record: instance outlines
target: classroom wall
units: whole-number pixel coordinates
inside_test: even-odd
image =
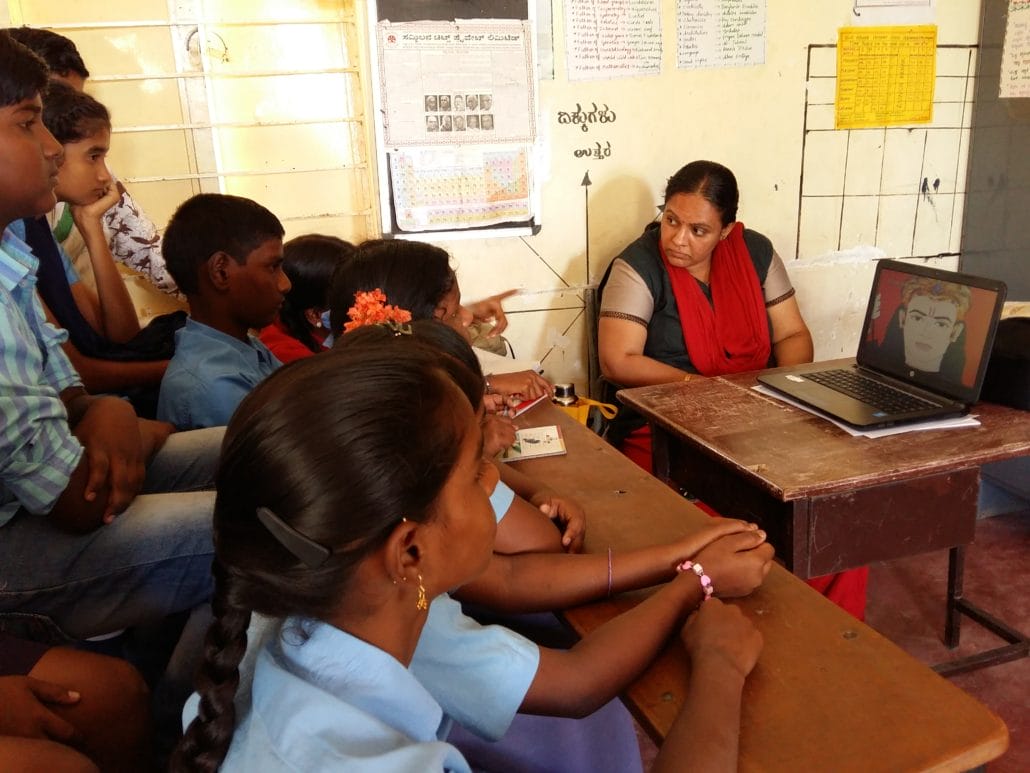
[[[965,186],[970,112],[981,1],[939,0],[927,14],[939,27],[937,94],[933,125],[849,132],[832,132],[835,48],[838,27],[856,23],[897,22],[896,9],[853,13],[854,0],[767,0],[767,46],[764,66],[677,71],[675,0],[662,0],[663,68],[661,76],[570,83],[565,66],[563,2],[550,3],[553,76],[539,82],[540,138],[536,169],[541,192],[541,232],[533,237],[449,241],[441,244],[453,254],[465,299],[475,299],[513,286],[525,291],[505,304],[512,312],[508,335],[518,356],[541,360],[550,379],[575,382],[585,392],[587,372],[583,287],[596,283],[609,261],[655,216],[666,178],[690,159],[707,158],[724,162],[737,173],[741,190],[740,220],[771,237],[797,286],[799,303],[815,337],[817,359],[854,354],[874,258],[922,256],[946,268],[956,267]],[[43,25],[85,20],[167,18],[172,4],[165,0],[114,0],[87,7],[75,0],[0,0],[0,19]],[[89,33],[74,33],[96,74],[149,71],[164,49],[126,31],[98,41]],[[288,235],[316,229],[361,239],[362,209],[355,205],[349,219],[324,217],[330,203],[322,185],[290,187]],[[596,103],[616,112],[615,122],[588,128],[558,123],[558,114]],[[133,189],[161,223],[182,196],[149,198],[151,183],[133,183]],[[267,165],[262,142],[238,146],[240,167]],[[128,142],[121,136],[112,154],[114,168],[132,170],[134,157],[125,154],[148,137]],[[305,0],[300,6],[334,17],[346,3]],[[173,141],[170,150],[154,146],[143,154],[172,164],[181,155]],[[120,105],[119,82],[97,82],[102,98]],[[202,6],[232,19],[237,0],[218,0]],[[576,158],[575,152],[597,144],[612,150],[605,158]],[[297,8],[265,0],[269,14]],[[180,101],[170,95],[167,110],[179,110]],[[159,88],[164,81],[143,81],[146,88]],[[923,180],[937,183],[923,194]],[[593,184],[583,188],[585,173]]]
[[[854,23],[853,0],[768,1],[766,64],[757,67],[684,71],[675,69],[675,2],[663,1],[663,71],[660,76],[571,83],[566,77],[562,2],[552,2],[554,79],[540,81],[541,134],[542,231],[530,238],[442,242],[454,255],[464,296],[471,299],[513,286],[529,291],[506,304],[513,312],[509,334],[518,355],[540,357],[550,378],[576,381],[582,391],[586,384],[585,330],[581,292],[574,289],[599,280],[608,262],[656,215],[665,181],[680,166],[699,157],[717,160],[735,170],[741,188],[740,220],[769,236],[787,264],[804,315],[814,333],[817,360],[854,354],[875,258],[941,255],[930,262],[951,269],[957,265],[968,138],[968,69],[975,66],[980,1],[938,2],[933,17],[939,26],[939,40],[947,65],[938,64],[938,98],[933,126],[897,129],[898,138],[879,130],[848,139],[847,133],[825,132],[802,154],[809,95],[808,128],[832,128],[832,82],[808,83],[810,44],[836,44],[838,27]],[[557,113],[595,102],[617,113],[617,121],[588,130],[557,122]],[[872,167],[882,170],[871,216],[880,228],[863,228],[871,213],[845,211],[845,192],[869,182]],[[810,185],[818,182],[840,197],[805,209],[806,220],[799,229],[802,170]],[[813,69],[825,76],[834,74],[835,48],[815,51]],[[576,159],[575,149],[611,144],[610,158]],[[589,172],[589,264],[588,268],[583,176]],[[922,178],[940,182],[930,197],[920,193]]]

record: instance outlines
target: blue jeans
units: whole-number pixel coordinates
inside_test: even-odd
[[[213,554],[212,521],[214,498],[213,483],[224,427],[172,434],[149,465],[143,491],[115,521],[86,534],[71,534],[56,527],[47,516],[35,516],[21,509],[0,531],[0,617],[9,612],[49,616],[71,639],[83,639],[142,624],[156,623],[172,613],[191,610],[209,600],[213,589],[210,567]]]

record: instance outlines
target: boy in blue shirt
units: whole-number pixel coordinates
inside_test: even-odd
[[[139,419],[126,400],[89,394],[61,347],[65,335],[47,322],[35,291],[36,260],[27,246],[6,227],[21,217],[37,216],[53,208],[62,147],[39,120],[48,73],[44,62],[0,31],[0,227],[5,229],[0,247],[0,616],[4,621],[46,618],[74,639],[90,638],[135,626],[160,623],[173,614],[199,610],[211,596],[213,480],[223,429],[178,434],[166,423]],[[165,676],[167,686],[184,691],[199,652],[182,641]],[[206,621],[200,612],[192,617],[202,629]]]
[[[163,251],[169,270],[190,304],[190,318],[176,336],[176,350],[162,380],[156,416],[180,429],[202,428],[226,424],[240,402],[257,384],[282,364],[250,331],[271,325],[291,285],[283,269],[283,227],[273,213],[250,199],[222,194],[198,194],[180,205],[170,221],[163,238]]]

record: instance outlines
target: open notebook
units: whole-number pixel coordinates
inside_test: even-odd
[[[855,363],[831,368],[819,363],[796,366],[761,375],[758,382],[854,426],[866,427],[963,414],[978,399],[1007,287],[999,281],[891,260],[878,261]]]

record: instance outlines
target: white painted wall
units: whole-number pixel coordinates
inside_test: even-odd
[[[804,258],[798,259],[799,202],[808,45],[836,43],[838,26],[855,23],[852,0],[794,1],[768,0],[768,42],[765,66],[699,71],[676,70],[674,0],[663,0],[663,74],[658,77],[572,83],[566,79],[562,3],[553,2],[555,80],[540,82],[542,147],[542,232],[533,238],[441,242],[453,254],[464,296],[473,299],[513,286],[531,292],[506,304],[514,313],[508,334],[518,355],[542,358],[547,375],[558,381],[572,380],[583,392],[586,378],[585,339],[580,293],[562,290],[598,281],[606,265],[656,213],[666,179],[683,164],[702,157],[720,161],[734,170],[741,188],[740,220],[770,237],[785,261],[796,285],[801,309],[814,334],[817,359],[854,354],[872,273],[872,258],[926,254],[911,251],[913,216],[899,217],[886,250],[842,237],[843,254],[815,239]],[[927,156],[936,166],[916,172],[944,182],[940,194],[957,191],[958,207],[949,213],[957,225],[942,237],[948,246],[936,252],[958,252],[968,130],[957,129],[959,137],[940,154]],[[936,2],[937,44],[977,44],[980,1]],[[618,114],[616,122],[582,131],[578,126],[557,124],[557,112],[574,110],[576,104],[605,103]],[[573,158],[573,150],[599,142],[612,144],[611,158],[589,161]],[[590,267],[587,275],[583,175],[589,171]],[[912,188],[911,213],[919,206],[917,176],[891,183]],[[829,143],[825,158],[810,158],[818,169],[837,157],[840,144]],[[934,111],[950,122],[956,120],[954,103]],[[954,268],[955,257],[934,260],[935,264]],[[890,201],[882,215],[885,221],[898,207]],[[869,151],[884,156],[872,137]],[[810,128],[819,117],[810,115]]]

